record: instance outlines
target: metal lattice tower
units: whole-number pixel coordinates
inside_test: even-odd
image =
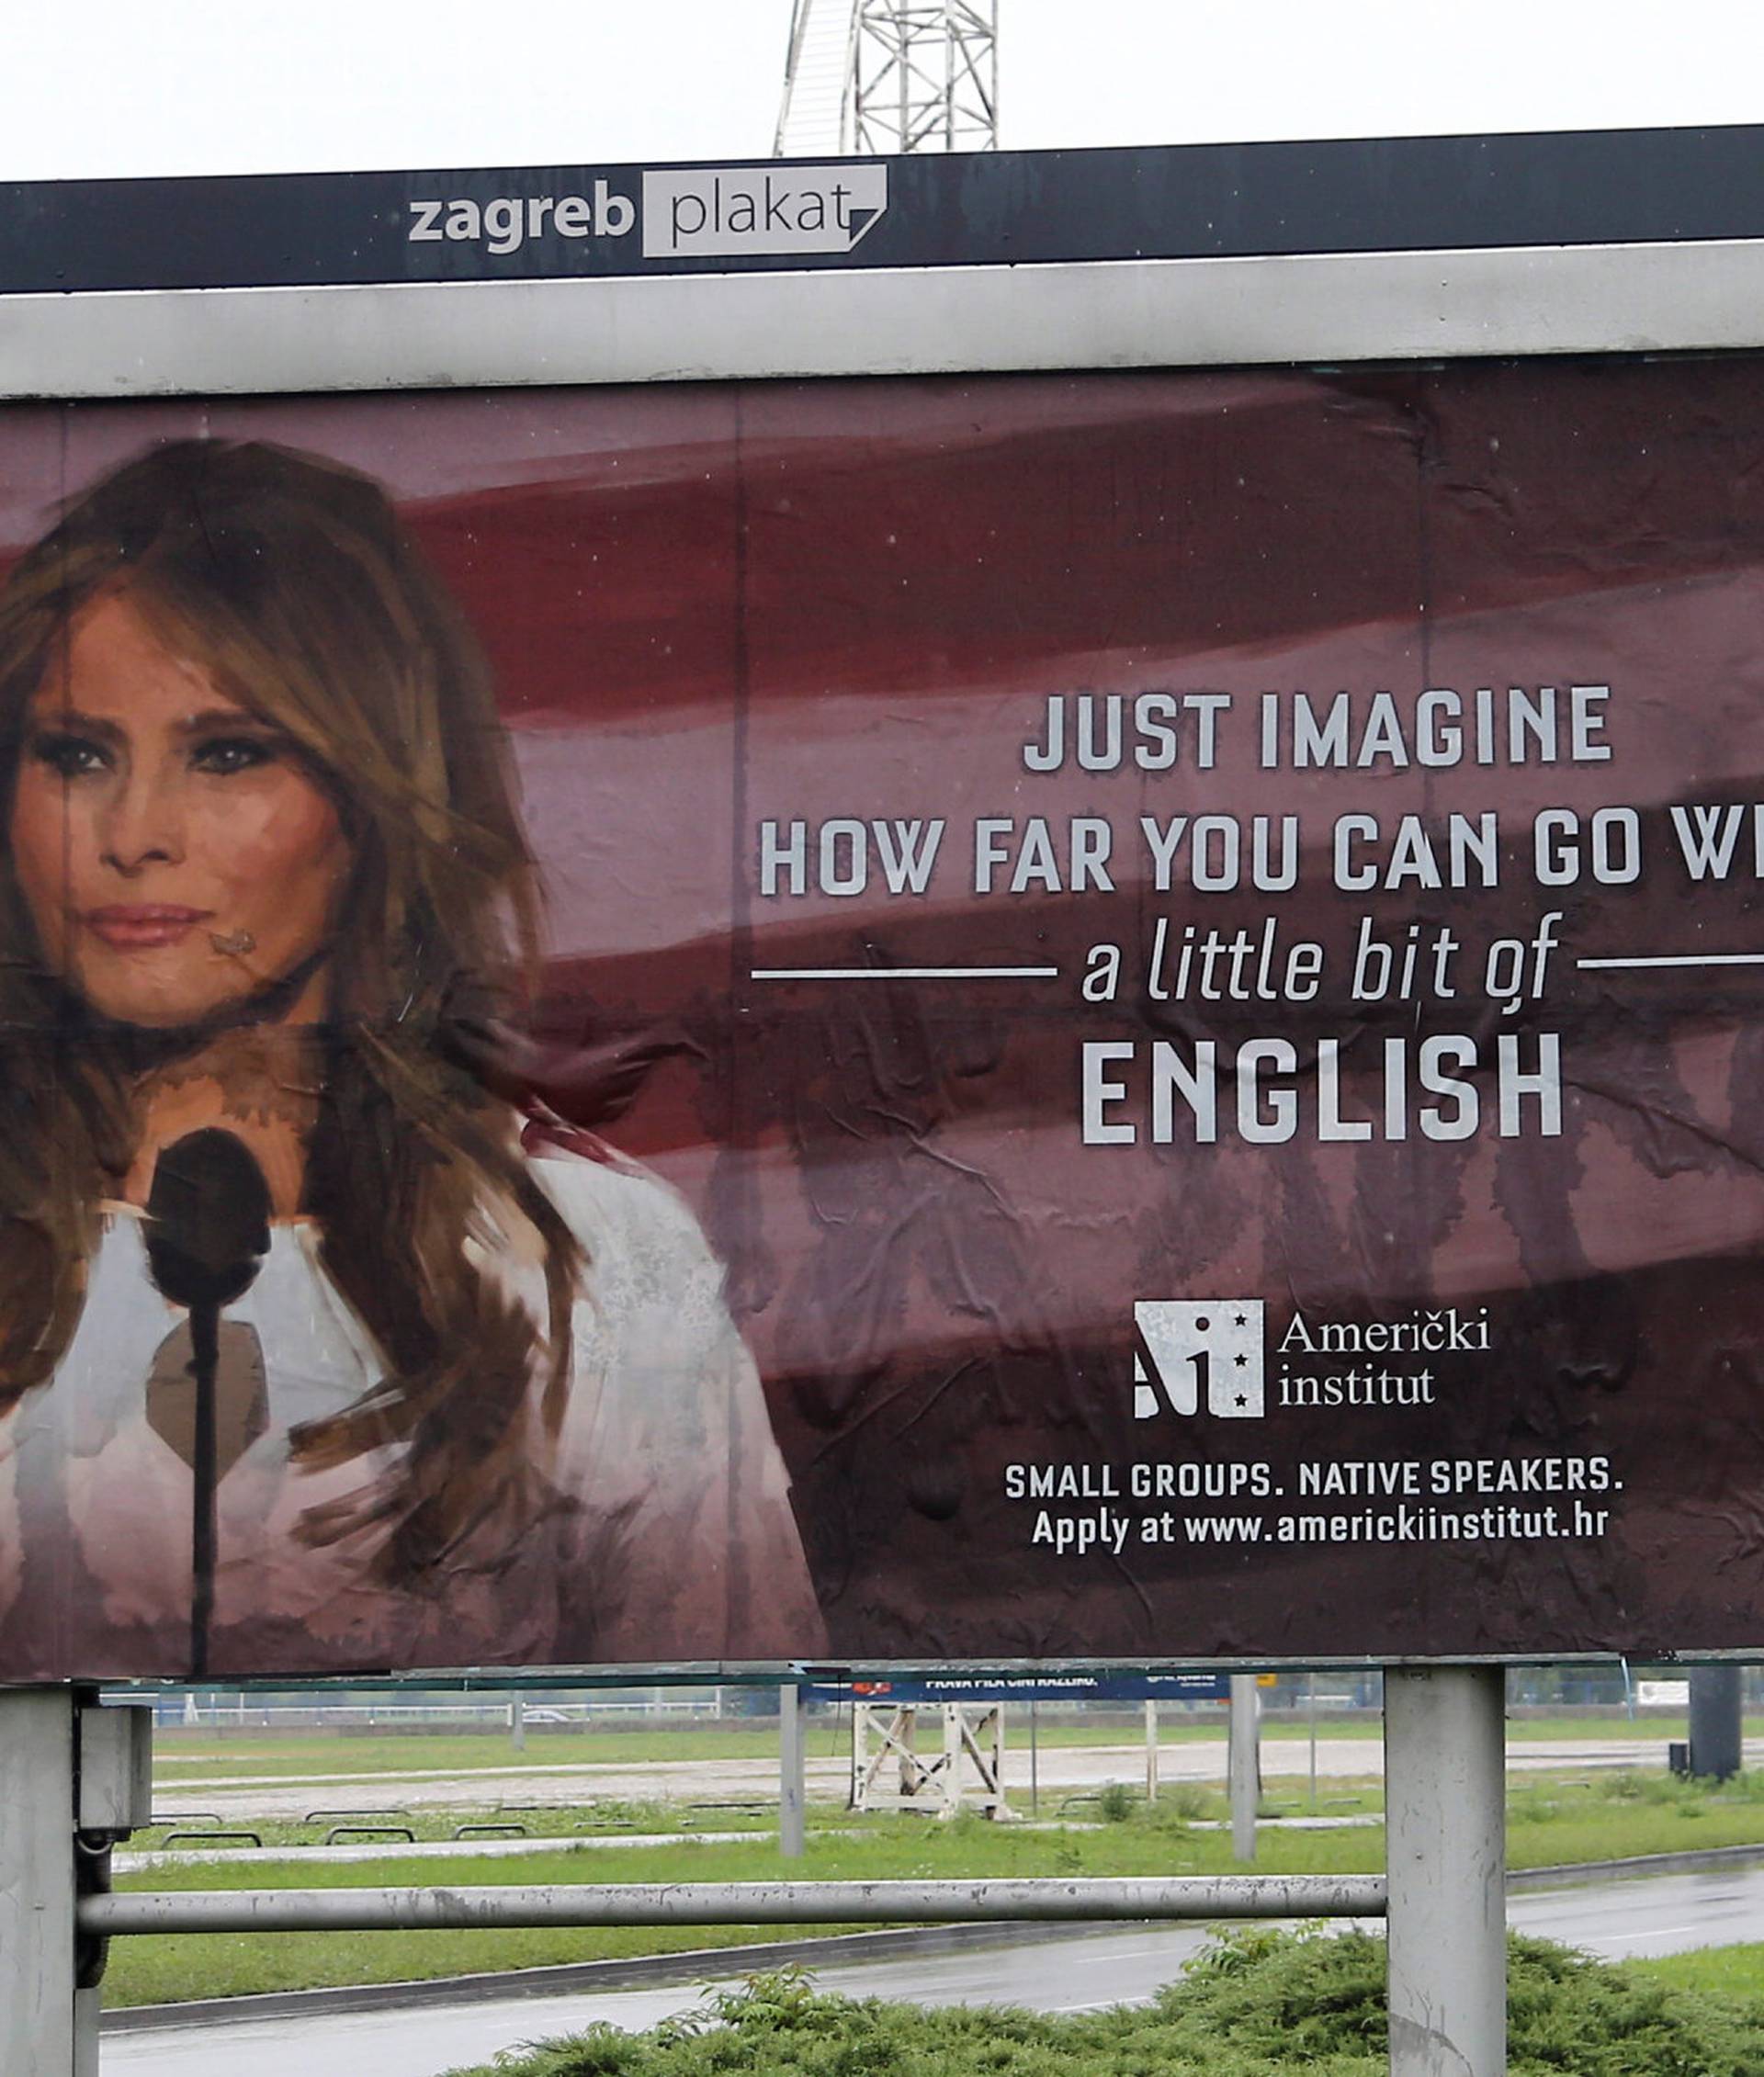
[[[854,0],[795,0],[783,96],[774,147],[774,156],[811,156],[846,153],[850,148],[850,114],[857,10]]]
[[[910,152],[997,150],[997,0],[794,0],[789,51],[775,152],[776,155],[855,154],[886,155]]]

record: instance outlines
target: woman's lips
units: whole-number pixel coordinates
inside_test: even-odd
[[[148,949],[179,943],[195,926],[211,920],[214,912],[173,905],[108,906],[81,913],[81,922],[98,939],[115,950]]]

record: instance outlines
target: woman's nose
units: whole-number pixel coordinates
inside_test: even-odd
[[[178,864],[184,856],[184,831],[175,786],[151,773],[133,773],[120,783],[105,805],[98,830],[102,863],[125,875],[135,875],[153,864]]]

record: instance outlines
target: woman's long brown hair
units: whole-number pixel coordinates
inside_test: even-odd
[[[333,949],[324,1093],[307,1166],[306,1205],[322,1224],[323,1265],[384,1352],[389,1377],[353,1408],[297,1436],[297,1456],[317,1466],[401,1443],[399,1473],[356,1508],[307,1527],[318,1538],[374,1526],[382,1570],[410,1583],[445,1555],[501,1547],[547,1504],[543,1453],[569,1391],[570,1312],[582,1266],[578,1243],[523,1164],[503,1105],[480,1085],[455,1034],[480,1029],[487,1006],[534,972],[537,898],[487,671],[467,626],[371,480],[326,461],[265,445],[189,440],[155,446],[85,491],[17,564],[0,593],[0,777],[8,811],[30,700],[59,665],[74,618],[100,594],[123,593],[171,651],[205,666],[227,694],[283,729],[337,805],[354,848],[354,875]],[[132,1155],[130,1086],[148,1041],[100,1022],[47,967],[9,866],[0,871],[0,1410],[51,1379],[78,1319],[101,1198],[114,1193]],[[543,1262],[549,1318],[538,1322],[490,1270],[498,1258]]]

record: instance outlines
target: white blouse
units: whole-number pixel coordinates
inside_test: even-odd
[[[632,1164],[542,1146],[529,1156],[532,1171],[581,1242],[588,1265],[573,1311],[572,1381],[560,1436],[540,1460],[563,1502],[509,1547],[441,1563],[418,1582],[386,1585],[373,1566],[387,1531],[355,1522],[348,1504],[397,1473],[402,1443],[322,1470],[292,1462],[289,1431],[348,1408],[385,1374],[379,1349],[321,1267],[313,1222],[277,1222],[257,1278],[221,1317],[254,1330],[261,1347],[267,1425],[219,1480],[211,1677],[478,1665],[651,1664],[818,1655],[821,1629],[758,1377],[723,1303],[721,1272],[689,1210],[674,1192]],[[184,1316],[151,1282],[140,1213],[108,1207],[81,1317],[56,1376],[0,1419],[0,1679],[181,1676],[189,1668],[192,1473],[147,1419],[147,1386],[162,1345]],[[479,1242],[481,1259],[544,1317],[542,1275]],[[326,1510],[353,1522],[333,1541],[312,1534]]]

